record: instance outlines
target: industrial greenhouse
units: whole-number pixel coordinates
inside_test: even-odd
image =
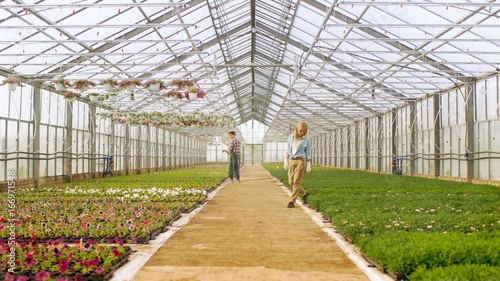
[[[444,1],[426,0],[282,0],[156,0],[36,1],[0,0],[0,186],[1,280],[460,280],[500,281],[500,5],[497,1],[461,0]]]

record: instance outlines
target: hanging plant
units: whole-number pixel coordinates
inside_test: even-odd
[[[2,85],[3,85],[7,84],[9,92],[10,91],[16,91],[14,90],[18,87],[16,86],[21,86],[21,84],[20,80],[16,77],[9,77],[4,80],[3,81]]]
[[[63,93],[64,98],[69,100],[72,101],[76,100],[76,98],[81,96],[81,94],[73,92],[68,91],[68,92]]]
[[[190,80],[186,80],[174,79],[176,80],[172,80],[170,83],[171,86],[175,86],[179,89],[185,89],[185,88],[194,86],[194,82]]]
[[[83,91],[81,92],[88,90],[91,86],[95,86],[97,85],[93,82],[89,80],[83,79],[79,79],[81,80],[78,80],[73,83],[73,87],[78,90]]]
[[[134,91],[136,86],[142,86],[142,83],[137,79],[126,79],[128,80],[124,80],[119,83],[120,88],[129,91]]]
[[[202,90],[198,88],[190,88],[190,89],[185,91],[184,93],[185,97],[189,100],[195,100],[198,98],[202,98],[205,96],[205,92]]]
[[[105,98],[112,102],[113,102],[117,101],[118,97],[118,94],[116,93],[110,92],[112,93],[107,93],[105,94]]]
[[[105,91],[111,91],[114,89],[112,88],[119,85],[117,84],[119,84],[117,80],[110,78],[109,79],[105,79],[100,81],[100,85],[103,85]]]
[[[63,78],[59,78],[59,79],[52,81],[54,83],[56,91],[64,91],[67,87],[71,87],[71,82]]]
[[[148,81],[143,85],[151,91],[155,92],[165,88],[165,86],[163,82],[159,80],[152,80]]]
[[[99,93],[89,93],[88,96],[90,101],[95,102],[97,102],[99,98]]]

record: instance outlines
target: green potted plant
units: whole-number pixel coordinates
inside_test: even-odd
[[[120,88],[131,92],[135,91],[136,86],[142,86],[142,83],[137,79],[126,79],[128,80],[124,80],[119,83]]]
[[[103,86],[105,91],[109,92],[113,91],[113,88],[119,84],[117,80],[110,78],[109,79],[105,79],[100,81],[100,85],[102,85]]]
[[[68,91],[63,94],[64,98],[71,102],[76,100],[76,98],[81,96],[81,94]]]
[[[176,101],[177,100],[179,96],[178,95],[179,92],[177,91],[168,91],[165,95],[168,99],[168,100],[172,101]]]
[[[198,88],[190,88],[190,89],[185,91],[184,93],[186,98],[190,100],[197,100],[198,98],[202,98],[205,96],[205,92],[202,90]]]
[[[165,86],[163,82],[159,80],[152,80],[148,81],[143,85],[151,91],[154,92],[156,92],[160,90],[165,88]]]
[[[67,80],[61,77],[61,78],[58,79],[53,81],[53,82],[55,86],[55,90],[58,91],[64,91],[67,87],[71,87],[71,83]]]
[[[93,102],[97,102],[99,98],[99,93],[89,93],[88,96],[90,101]]]
[[[81,79],[74,82],[73,85],[74,88],[83,92],[88,90],[91,86],[94,86],[97,85],[93,82],[89,80],[85,79]]]
[[[15,91],[17,87],[21,85],[21,83],[19,79],[15,77],[9,77],[4,80],[3,81],[2,85],[3,85],[7,84],[8,90],[9,91]]]
[[[183,90],[187,88],[187,87],[191,87],[195,85],[194,84],[193,81],[189,80],[188,80],[175,79],[170,82],[171,87],[172,86],[176,86],[179,90]]]
[[[116,102],[118,99],[118,93],[117,93],[112,92],[108,93],[104,96],[106,96],[106,100],[107,99],[111,102]]]

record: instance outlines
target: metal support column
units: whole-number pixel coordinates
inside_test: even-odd
[[[365,118],[364,122],[365,146],[365,150],[364,148],[365,154],[365,170],[367,170],[367,172],[370,168],[370,164],[369,149],[369,120]]]
[[[466,110],[465,114],[466,122],[466,134],[467,142],[466,146],[467,164],[467,178],[469,182],[474,178],[475,171],[476,167],[476,161],[472,159],[477,156],[475,153],[476,141],[476,137],[474,125],[474,110],[476,106],[475,102],[476,90],[476,86],[475,82],[471,77],[468,81],[466,88],[466,98],[467,96],[466,105]]]
[[[73,146],[72,148],[73,142],[73,106],[74,102],[69,102],[71,101],[66,100],[66,137],[64,141],[64,152],[65,150],[64,157],[65,157],[64,162],[64,175],[66,176],[67,182],[73,182],[72,173],[72,156]]]
[[[410,113],[410,144],[409,142],[410,148],[410,175],[412,175],[416,173],[416,155],[417,151],[416,147],[417,137],[416,127],[417,129],[416,120],[416,103],[415,101],[411,101],[410,103],[409,101]]]
[[[390,124],[391,128],[391,155],[398,156],[397,153],[396,139],[397,121],[397,113],[396,111],[392,111],[390,117],[391,115],[391,120]],[[391,174],[393,172],[392,167],[390,170]]]
[[[359,126],[360,128],[359,122],[355,122],[354,127],[354,144],[355,148],[353,153],[355,158],[354,168],[357,169],[361,168],[360,167],[359,144],[359,133],[358,133],[360,129]]]
[[[33,175],[35,182],[35,186],[38,187],[40,186],[40,152],[39,154],[40,148],[40,130],[41,108],[41,89],[37,82],[37,86],[32,89],[34,89],[33,94],[33,106],[34,110],[33,115],[33,151],[35,152],[33,155]]]
[[[138,127],[137,132],[137,143],[136,162],[136,166],[135,168],[139,170],[143,168],[143,164],[142,162],[143,158],[142,135],[142,127]]]
[[[440,109],[441,107],[441,95],[433,95],[433,105],[434,115],[433,113],[434,121],[434,144],[433,148],[434,158],[434,174],[435,178],[440,176],[441,167],[440,152],[438,148],[441,146],[441,137],[440,130],[442,122],[442,114]]]
[[[130,135],[130,127],[127,123],[127,125],[125,125],[125,141],[124,146],[125,144],[124,155],[124,168],[127,172],[131,167],[131,148],[132,150]]]
[[[95,177],[97,161],[101,160],[97,157],[96,152],[97,143],[96,138],[96,126],[97,128],[96,120],[97,122],[96,115],[96,107],[93,105],[89,105],[89,119],[90,141],[90,156],[88,161],[90,161],[89,166],[91,175],[92,173],[94,178]]]
[[[382,132],[384,129],[382,121],[382,116],[378,116],[377,121],[377,129],[378,133],[377,140],[377,171],[380,172],[382,171]]]

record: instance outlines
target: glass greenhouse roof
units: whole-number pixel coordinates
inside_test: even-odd
[[[311,135],[327,132],[344,125],[382,114],[411,102],[498,72],[500,67],[500,2],[456,0],[450,2],[390,0],[382,1],[269,0],[143,1],[110,0],[90,1],[16,1],[0,0],[0,75],[17,75],[26,83],[41,81],[44,88],[53,88],[51,81],[63,77],[68,80],[89,79],[95,82],[107,78],[122,79],[137,78],[143,81],[159,79],[167,83],[174,79],[190,79],[207,93],[206,98],[195,101],[166,102],[163,92],[155,94],[140,88],[132,101],[129,92],[119,92],[119,102],[112,104],[105,102],[102,107],[112,110],[129,111],[168,111],[231,114],[240,126],[254,120],[267,129],[263,141],[283,141],[297,122],[306,121],[311,125]]]

